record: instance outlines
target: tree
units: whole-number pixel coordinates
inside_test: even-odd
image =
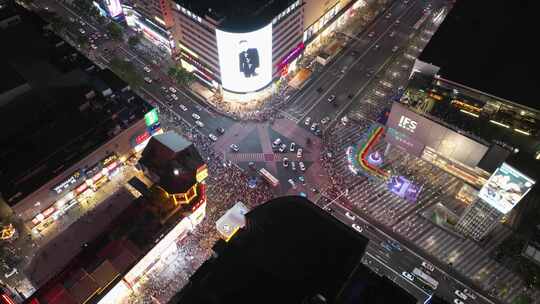
[[[176,67],[170,67],[168,71],[168,75],[179,85],[184,86],[188,86],[196,80],[196,77],[190,72],[179,66],[174,66]]]
[[[74,0],[73,3],[73,5],[77,7],[80,11],[85,12],[89,12],[92,6],[93,6],[91,2],[92,1],[84,0]]]
[[[526,295],[522,294],[518,296],[512,301],[512,304],[529,304],[531,301],[530,297]]]
[[[130,47],[134,47],[138,44],[140,43],[140,36],[136,35],[132,36],[130,36],[128,40],[128,43]]]
[[[110,62],[110,68],[121,78],[130,84],[130,86],[135,87],[142,85],[142,79],[140,75],[136,70],[133,64],[124,60],[122,60],[117,57],[113,57]]]
[[[106,29],[110,37],[115,40],[119,40],[121,39],[123,35],[123,31],[121,27],[117,24],[113,22],[110,22],[106,27]]]

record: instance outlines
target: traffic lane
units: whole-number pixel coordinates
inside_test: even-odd
[[[383,25],[384,30],[376,34],[370,44],[366,44],[367,48],[365,49],[357,49],[362,55],[354,61],[353,66],[357,65],[362,61],[372,62],[369,57],[372,52],[379,52],[376,56],[379,61],[386,56],[391,56],[393,52],[387,53],[381,52],[384,48],[388,48],[392,49],[393,46],[391,42],[392,38],[387,36],[387,34],[391,29],[393,23],[389,23],[384,27]],[[337,93],[349,89],[346,87],[339,87],[336,89],[337,85],[333,84],[332,82],[328,82],[331,88],[324,92],[323,96],[319,97],[315,105],[312,110],[325,99],[328,100],[328,96],[335,95],[337,101],[343,100]],[[414,7],[412,7],[402,12],[398,12],[397,19],[410,14]],[[380,62],[375,62],[371,67],[372,69],[380,66]],[[352,93],[349,91],[344,94],[339,94],[343,97],[343,95],[347,96]],[[343,79],[343,75],[338,77],[338,82]],[[311,116],[308,112],[306,116],[314,117],[315,113],[314,112]],[[344,76],[348,76],[349,71],[346,71]],[[374,45],[379,45],[378,50]],[[335,78],[329,80],[332,81],[336,81]],[[362,86],[356,85],[359,89]],[[396,20],[391,18],[387,20]],[[370,67],[368,64],[368,71]],[[343,62],[346,59],[342,59]]]
[[[343,60],[347,60],[347,54],[349,54],[353,51],[363,53],[373,40],[367,37],[369,32],[378,32],[388,28],[388,24],[385,24],[384,19],[378,18],[365,30],[361,34],[356,36],[358,38],[363,37],[363,39],[355,40],[347,46],[348,49],[340,56],[333,61],[326,69],[337,66],[343,65]],[[336,79],[331,75],[327,74],[317,78],[307,89],[312,88],[315,90],[323,84],[327,84],[329,80]],[[318,97],[319,94],[305,94],[313,91],[306,91],[296,98],[302,104],[307,104],[311,100]],[[400,14],[405,8],[395,3],[390,8],[390,10],[394,9],[393,14]],[[296,100],[292,103],[295,104]]]

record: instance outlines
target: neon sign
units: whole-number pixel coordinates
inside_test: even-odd
[[[282,70],[281,69],[299,56],[303,50],[304,50],[305,46],[303,42],[302,42],[298,44],[296,48],[292,50],[289,54],[278,63],[278,69]]]

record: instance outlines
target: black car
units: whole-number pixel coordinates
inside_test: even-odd
[[[225,132],[224,128],[220,127],[215,130],[221,135],[225,133]]]

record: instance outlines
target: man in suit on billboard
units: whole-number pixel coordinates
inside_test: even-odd
[[[248,42],[245,40],[241,40],[239,43],[240,48],[239,59],[239,68],[241,73],[243,73],[246,78],[254,77],[257,76],[256,70],[259,66],[259,56],[257,48],[249,48]]]

